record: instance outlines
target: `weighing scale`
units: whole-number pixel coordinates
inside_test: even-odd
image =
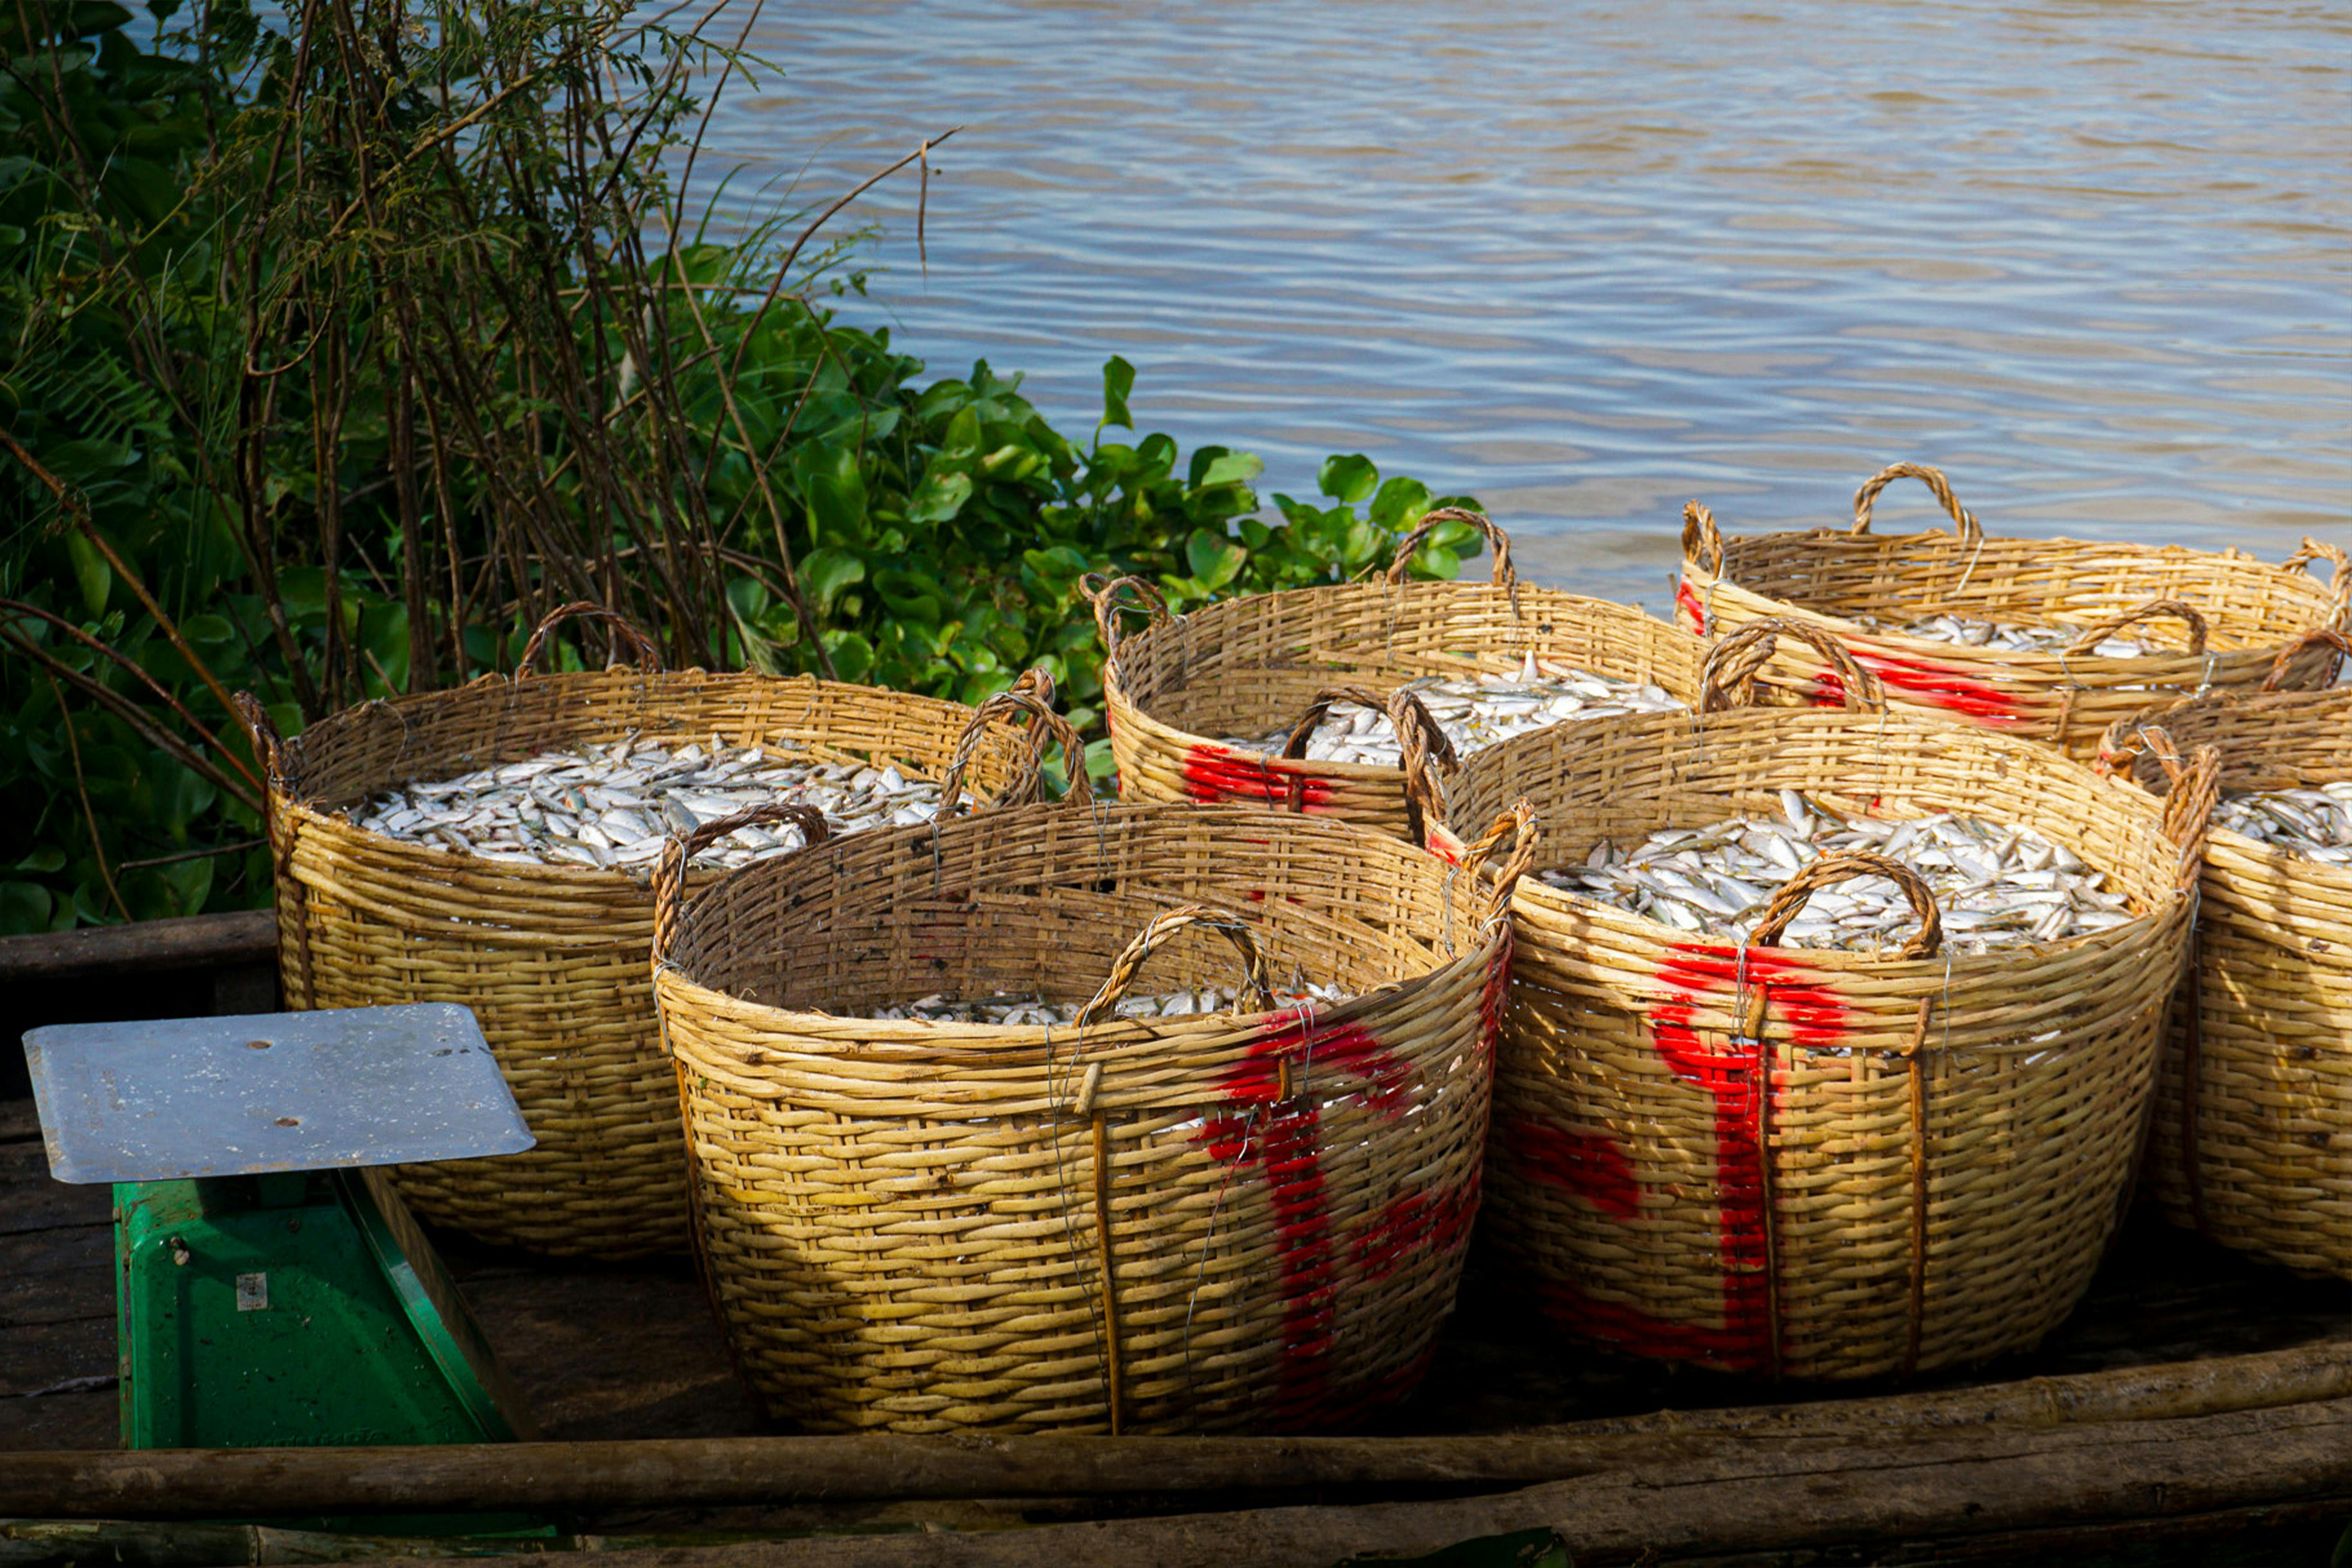
[[[428,1241],[378,1166],[515,1152],[534,1143],[470,1010],[446,1004],[41,1027],[23,1037],[52,1175],[68,1184],[112,1183],[117,1252],[121,1443],[131,1448],[446,1443],[530,1439],[538,1434]]]

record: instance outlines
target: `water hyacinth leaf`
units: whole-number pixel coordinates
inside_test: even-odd
[[[1223,447],[1207,447],[1195,451],[1188,479],[1192,488],[1204,489],[1222,486],[1245,484],[1264,472],[1265,465],[1262,459],[1251,453],[1231,451]]]
[[[1121,356],[1115,355],[1106,362],[1103,374],[1104,414],[1099,427],[1134,428],[1128,402],[1135,383],[1136,374],[1133,365]]]
[[[52,918],[53,905],[51,896],[47,889],[37,883],[20,880],[0,881],[0,934],[23,934],[47,930]]]
[[[1213,591],[1223,588],[1233,581],[1248,559],[1248,552],[1238,542],[1220,537],[1205,529],[1194,532],[1187,545],[1187,559],[1194,575],[1203,586]]]
[[[236,637],[236,629],[225,616],[205,612],[187,616],[179,623],[181,631],[190,642],[206,646],[215,646],[232,642]]]
[[[53,845],[37,847],[21,859],[12,868],[16,870],[46,874],[54,873],[62,869],[66,862],[66,857],[61,849]]]
[[[961,511],[974,491],[974,481],[969,473],[959,471],[942,471],[935,467],[908,500],[907,516],[909,522],[936,523],[950,521]]]
[[[855,448],[812,447],[795,452],[791,467],[806,509],[812,538],[846,544],[863,541],[867,505],[866,488]]]
[[[1368,510],[1370,521],[1381,527],[1402,531],[1410,529],[1431,507],[1431,493],[1425,484],[1410,477],[1397,476],[1388,479],[1381,484]]]
[[[1378,480],[1378,469],[1368,457],[1359,454],[1333,454],[1323,462],[1318,474],[1320,492],[1343,503],[1360,502],[1373,495]]]
[[[823,633],[823,641],[841,679],[849,681],[861,681],[871,672],[876,658],[872,643],[861,632],[833,630]]]
[[[78,531],[66,535],[66,543],[75,577],[86,609],[94,616],[103,613],[111,588],[113,574],[111,568],[89,541]]]
[[[824,548],[811,552],[800,563],[800,575],[813,610],[819,615],[831,614],[836,599],[844,590],[866,579],[866,566],[859,557],[839,549]]]

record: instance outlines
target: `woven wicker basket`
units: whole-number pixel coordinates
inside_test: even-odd
[[[2217,826],[2210,834],[2202,874],[2193,963],[2174,1010],[2170,1042],[2161,1068],[2146,1182],[2161,1213],[2222,1243],[2298,1270],[2352,1278],[2352,868],[2294,857]],[[2118,723],[2107,742],[2116,762],[2154,792],[2170,789],[2167,757],[2174,745],[2220,747],[2222,787],[2240,791],[2300,787],[2352,778],[2352,688],[2201,699]],[[2340,633],[2320,639],[2351,652]]]
[[[1747,946],[1708,940],[1523,879],[1515,896],[1514,987],[1498,1061],[1486,1225],[1559,1322],[1619,1350],[1744,1372],[1842,1380],[1974,1362],[2032,1344],[2074,1308],[2116,1222],[2140,1145],[2167,999],[2180,972],[2202,815],[2167,825],[2158,804],[2034,744],[1953,724],[1874,711],[1737,708],[1702,716],[1645,715],[1513,739],[1471,757],[1454,783],[1454,820],[1524,795],[1544,833],[1537,868],[1580,862],[1603,837],[1624,847],[1656,830],[1779,812],[1784,788],[1851,814],[1979,813],[2034,827],[2109,873],[2146,915],[2095,936],[1973,956],[1942,948],[1933,898],[1909,869],[1876,856],[1835,857],[1811,866],[1775,900]],[[1776,947],[1771,939],[1818,886],[1862,873],[1893,876],[1910,896],[1921,930],[1899,956]],[[1706,699],[1717,705],[1769,656],[1775,633],[1808,638],[1864,702],[1879,701],[1877,684],[1812,627],[1767,620],[1721,639]]]
[[[2280,568],[2231,550],[2217,552],[2076,541],[1988,538],[1935,468],[1905,463],[1875,474],[1856,494],[1852,531],[1822,530],[1725,540],[1705,506],[1686,507],[1677,611],[1685,625],[1712,634],[1770,615],[1807,620],[1830,631],[1885,683],[1896,705],[2057,744],[2080,760],[2092,759],[2106,726],[2155,702],[2219,689],[2252,689],[2266,677],[2281,647],[2312,628],[2345,628],[2352,573],[2344,550],[2311,539]],[[2030,653],[1961,647],[1887,629],[1947,612],[2022,624],[2080,624],[2084,633],[2066,651]],[[1923,479],[1955,521],[1956,534],[1873,535],[1871,511],[1881,489],[1904,476]],[[1769,680],[1786,697],[1832,700],[1821,662],[1786,648]],[[2178,642],[2179,651],[2103,658],[2084,650],[2122,627]],[[2284,684],[2301,689],[2323,683],[2327,659],[2312,651],[2294,661]],[[2325,588],[2303,569],[2320,558],[2336,564]]]
[[[303,1009],[434,1001],[464,1003],[478,1016],[538,1144],[516,1155],[399,1168],[397,1185],[419,1215],[495,1243],[548,1253],[622,1257],[688,1248],[685,1167],[671,1067],[660,1050],[647,966],[654,914],[648,882],[618,870],[495,862],[361,830],[340,813],[377,790],[591,742],[719,736],[732,745],[793,740],[825,760],[887,760],[911,774],[936,778],[976,715],[961,705],[814,679],[619,668],[593,673],[529,674],[539,637],[514,678],[485,677],[461,689],[362,704],[279,743],[257,707],[247,710],[268,766],[282,984],[288,1007]],[[1032,741],[1001,725],[990,725],[971,773],[982,790],[1034,778]],[[653,645],[628,633],[647,667]]]
[[[730,875],[665,916],[656,987],[679,1081],[696,1178],[699,1249],[740,1372],[774,1415],[819,1431],[1179,1432],[1344,1426],[1412,1391],[1452,1303],[1478,1188],[1491,1084],[1492,1037],[1507,976],[1508,924],[1472,882],[1398,839],[1265,809],[1055,805],[993,810],[937,826],[866,833]],[[1237,971],[1251,976],[1340,984],[1352,1000],[1280,1010],[1026,1027],[873,1020],[866,1012],[928,994],[1027,994],[1107,1005],[1149,955],[1147,989],[1228,982]]]
[[[1607,676],[1654,683],[1684,701],[1694,700],[1700,651],[1695,639],[1633,608],[1518,583],[1507,535],[1481,514],[1442,508],[1401,542],[1386,580],[1234,598],[1171,618],[1155,592],[1132,579],[1091,584],[1104,647],[1103,688],[1121,796],[1144,801],[1236,801],[1336,816],[1420,842],[1418,818],[1398,767],[1271,756],[1223,745],[1216,737],[1265,733],[1296,721],[1331,695],[1391,707],[1391,689],[1412,679],[1516,670],[1529,652]],[[1491,584],[1404,581],[1406,564],[1428,531],[1447,521],[1469,521],[1488,534],[1494,556]],[[1449,768],[1452,753],[1409,700],[1391,712],[1405,744],[1427,744]],[[1139,607],[1150,616],[1145,630],[1119,636],[1118,615]]]

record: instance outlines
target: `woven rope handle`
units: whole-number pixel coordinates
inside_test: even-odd
[[[2313,562],[2323,559],[2333,562],[2335,569],[2329,580],[2329,588],[2340,604],[2352,600],[2352,554],[2337,545],[2305,535],[2300,548],[2283,563],[2285,569],[2307,571]]]
[[[1696,499],[1685,503],[1683,515],[1682,548],[1685,562],[1695,561],[1712,574],[1720,575],[1723,570],[1724,542],[1710,509]]]
[[[574,617],[605,622],[614,629],[616,642],[627,642],[633,650],[637,668],[652,674],[662,671],[663,663],[658,647],[648,635],[619,613],[587,601],[576,601],[562,605],[549,613],[539,624],[527,641],[518,663],[516,673],[518,679],[535,672],[539,658],[558,623]]]
[[[1387,573],[1387,581],[1392,584],[1404,583],[1413,553],[1434,530],[1444,523],[1460,522],[1473,526],[1487,538],[1493,552],[1491,577],[1492,585],[1512,591],[1515,608],[1517,578],[1512,560],[1510,537],[1484,513],[1465,508],[1447,507],[1427,511],[1397,545]]]
[[[1027,771],[1000,794],[991,805],[1000,807],[1021,805],[1042,796],[1041,767],[1047,740],[1060,743],[1069,781],[1064,799],[1077,805],[1091,805],[1093,795],[1087,773],[1085,744],[1072,725],[1050,705],[1052,681],[1039,670],[1034,682],[1026,674],[1011,688],[986,700],[976,708],[961,734],[941,781],[940,817],[952,817],[960,813],[963,779],[991,723],[1025,714],[1032,721]]]
[[[1865,851],[1853,851],[1825,857],[1804,868],[1780,889],[1767,903],[1749,939],[1754,945],[1773,946],[1815,891],[1832,883],[1857,877],[1880,876],[1897,883],[1919,921],[1921,929],[1900,949],[1902,957],[1916,959],[1930,957],[1939,951],[1943,937],[1940,915],[1931,889],[1914,868],[1887,856]]]
[[[1244,981],[1239,1011],[1260,1012],[1271,1005],[1273,980],[1269,961],[1245,922],[1237,915],[1196,903],[1179,907],[1154,918],[1114,961],[1109,974],[1077,1018],[1078,1026],[1090,1026],[1109,1015],[1160,942],[1174,931],[1195,924],[1218,931],[1234,946],[1244,964]]]
[[[2110,728],[2107,738],[2119,742],[2118,750],[2144,751],[2160,763],[2168,780],[2159,824],[2162,832],[2180,851],[2176,884],[2184,890],[2196,883],[2200,871],[2210,816],[2219,801],[2221,758],[2217,746],[2200,745],[2185,762],[2171,734],[2159,724],[2126,720]],[[2116,735],[2126,722],[2133,726],[2129,738]]]
[[[1775,654],[1780,637],[1791,637],[1808,645],[1825,658],[1843,685],[1843,707],[1855,711],[1883,711],[1886,706],[1884,689],[1876,676],[1864,669],[1843,645],[1824,629],[1790,617],[1766,616],[1719,637],[1709,652],[1701,672],[1699,710],[1703,714],[1727,708],[1754,705],[1756,679]]]
[[[1080,587],[1092,606],[1106,664],[1117,659],[1118,639],[1118,615],[1121,610],[1147,616],[1147,630],[1172,620],[1163,592],[1154,584],[1135,575],[1113,576],[1099,573],[1087,573],[1080,580]]]
[[[1517,884],[1531,865],[1540,834],[1533,804],[1524,796],[1498,816],[1485,835],[1465,848],[1460,864],[1474,870],[1494,856],[1506,838],[1512,840],[1512,848],[1496,871],[1496,885],[1487,915],[1490,920],[1507,912]]]
[[[2206,650],[2208,626],[2204,616],[2190,605],[2178,600],[2153,600],[2113,618],[2087,627],[2060,650],[2062,657],[2070,657],[2090,651],[2099,641],[2127,626],[2150,618],[2171,616],[2180,619],[2189,630],[2189,655],[2202,655]]]
[[[831,834],[822,812],[813,806],[796,802],[768,802],[706,823],[686,835],[673,835],[666,840],[652,880],[655,911],[654,957],[658,962],[666,952],[681,910],[686,869],[694,857],[714,843],[742,828],[790,822],[802,828],[804,848],[824,843]]]
[[[1331,708],[1343,702],[1381,712],[1389,718],[1403,749],[1433,760],[1450,773],[1459,766],[1459,757],[1449,738],[1417,694],[1402,686],[1384,694],[1374,689],[1352,684],[1321,689],[1289,731],[1279,755],[1287,760],[1303,759],[1316,728],[1326,719]]]
[[[2342,658],[2352,658],[2352,638],[2343,632],[2328,628],[2317,628],[2304,634],[2282,648],[2274,659],[2268,674],[2259,689],[2261,692],[2269,693],[2279,689],[2291,665],[2305,653],[2320,647],[2332,647],[2339,656],[2338,661],[2331,667],[2322,687],[2332,685],[2340,677]]]
[[[279,757],[283,742],[278,728],[262,703],[252,692],[240,690],[232,695],[231,702],[236,715],[247,731],[257,757],[272,781],[281,780]]]
[[[1880,493],[1897,479],[1916,478],[1926,484],[1939,504],[1954,521],[1958,539],[1964,544],[1980,544],[1984,536],[1980,524],[1958,501],[1944,474],[1929,465],[1898,461],[1865,480],[1856,492],[1853,504],[1853,521],[1850,532],[1855,535],[1868,535],[1875,501]]]

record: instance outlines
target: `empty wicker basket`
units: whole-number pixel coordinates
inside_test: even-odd
[[[2352,868],[2299,857],[2216,825],[2208,837],[2192,966],[2175,1005],[2170,1043],[2162,1064],[2147,1173],[2147,1189],[2168,1218],[2224,1244],[2298,1270],[2352,1278]],[[2352,778],[2352,688],[2333,690],[2200,699],[2116,725],[2108,747],[2140,784],[2160,794],[2172,787],[2166,763],[2173,747],[2219,746],[2224,790],[2295,789]],[[2342,650],[2346,639],[2330,633],[2320,640]]]
[[[650,643],[636,637],[647,668],[546,675],[488,676],[456,689],[362,704],[279,742],[260,719],[256,742],[268,766],[281,979],[287,1005],[299,1009],[453,1000],[474,1009],[538,1143],[523,1154],[399,1168],[398,1187],[419,1215],[490,1242],[547,1253],[622,1257],[689,1247],[684,1158],[671,1067],[660,1049],[648,973],[654,908],[646,874],[580,867],[501,863],[359,829],[342,812],[378,790],[588,742],[719,737],[731,745],[795,742],[820,760],[887,760],[911,774],[936,779],[976,716],[961,705],[834,682],[653,669]],[[992,723],[979,742],[971,776],[982,793],[1034,774],[1032,741],[1008,726]]]
[[[1386,579],[1234,598],[1171,617],[1155,592],[1131,579],[1095,586],[1108,722],[1123,798],[1151,801],[1244,802],[1344,818],[1419,842],[1418,816],[1399,767],[1274,755],[1225,744],[1216,737],[1263,734],[1293,723],[1336,692],[1391,703],[1393,688],[1416,679],[1511,672],[1531,653],[1541,659],[1659,687],[1684,702],[1694,700],[1700,649],[1696,639],[1634,608],[1518,583],[1507,535],[1481,514],[1442,508],[1401,542]],[[1405,566],[1430,528],[1459,520],[1486,532],[1493,549],[1492,584],[1404,581]],[[1406,704],[1391,710],[1406,745],[1430,742]],[[1150,617],[1144,629],[1121,635],[1118,616],[1139,608]]]
[[[2053,943],[1967,955],[1945,948],[1927,887],[1899,865],[1922,929],[1899,955],[1775,946],[1769,938],[1817,886],[1858,869],[1818,861],[1769,909],[1749,945],[1684,931],[1523,878],[1514,899],[1514,985],[1497,1068],[1486,1226],[1558,1321],[1624,1352],[1738,1371],[1832,1380],[1908,1373],[2029,1347],[2073,1310],[2116,1222],[2145,1124],[2164,1015],[2186,941],[2202,814],[2167,826],[2160,805],[2034,744],[1960,726],[1871,711],[1748,708],[1614,720],[1513,739],[1470,757],[1454,783],[1455,821],[1526,795],[1544,835],[1537,869],[1582,861],[1597,843],[1780,810],[1779,791],[1792,788],[1849,816],[1976,812],[2036,828],[2109,875],[2145,913],[2109,931]],[[1810,636],[1852,692],[1875,701],[1876,684],[1811,629],[1769,621],[1722,639],[1718,660],[1770,653],[1759,636]]]
[[[656,986],[689,1130],[701,1252],[740,1370],[774,1415],[818,1431],[1176,1432],[1310,1429],[1348,1424],[1412,1390],[1452,1303],[1477,1193],[1491,1083],[1491,1037],[1507,973],[1507,924],[1488,895],[1412,846],[1339,823],[1235,807],[1029,805],[846,838],[729,875],[665,915]],[[877,1020],[866,1014],[932,994],[1106,1002],[1141,963],[1153,988],[1299,976],[1351,993],[1345,1002],[1045,1027]]]
[[[2157,701],[2219,689],[2254,689],[2285,646],[2313,628],[2345,629],[2352,579],[2344,550],[2311,539],[2280,568],[2242,553],[2078,541],[1988,537],[1936,468],[1905,463],[1875,474],[1856,494],[1852,531],[1819,530],[1726,539],[1698,502],[1686,507],[1677,612],[1686,625],[1712,636],[1767,616],[1789,616],[1826,628],[1885,683],[1895,705],[2056,744],[2076,758],[2090,761],[2107,725]],[[2006,651],[1931,639],[1895,629],[1942,614],[2028,625],[2082,626],[2074,645],[2047,652]],[[1884,537],[1869,531],[1874,500],[1886,485],[1905,476],[1923,479],[1954,521],[1956,532]],[[1797,647],[1785,647],[1768,681],[1798,700],[1835,700],[1827,668]],[[2105,636],[2125,629],[2164,645],[2140,657],[2102,658],[2088,651]],[[2323,684],[2329,662],[2315,650],[2297,657],[2284,679],[2294,689]],[[2326,587],[2304,570],[2322,558],[2336,564]]]

